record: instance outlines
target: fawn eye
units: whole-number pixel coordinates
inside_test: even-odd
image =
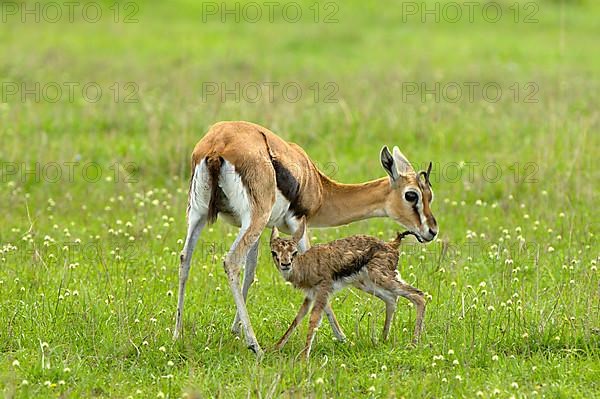
[[[277,258],[277,253],[275,251],[271,251],[271,255],[276,258]]]
[[[413,191],[407,191],[405,194],[405,200],[409,202],[416,202],[418,199],[418,195]]]
[[[292,257],[295,257],[298,253],[297,249],[296,251],[292,252]]]

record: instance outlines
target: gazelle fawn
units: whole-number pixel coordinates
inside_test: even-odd
[[[330,309],[329,299],[333,293],[350,285],[375,296],[386,303],[386,316],[383,331],[383,340],[387,339],[399,297],[405,297],[416,306],[416,322],[413,343],[417,342],[422,330],[426,303],[423,292],[400,279],[397,269],[399,254],[397,249],[403,237],[413,233],[406,232],[398,235],[394,241],[386,242],[370,236],[358,235],[336,240],[326,244],[312,246],[306,253],[298,253],[298,245],[306,230],[306,222],[302,220],[300,227],[291,238],[280,238],[277,228],[273,228],[270,241],[272,257],[283,277],[295,287],[304,291],[305,298],[295,318],[285,333],[274,347],[281,350],[312,304],[307,340],[302,354],[305,359],[309,357],[316,329],[321,321],[323,310],[327,314],[335,336],[341,340],[346,339],[333,313]]]

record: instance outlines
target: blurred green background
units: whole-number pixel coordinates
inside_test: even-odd
[[[600,6],[596,1],[401,2],[328,1],[260,2],[200,2],[179,0],[135,2],[0,2],[0,163],[1,324],[0,337],[0,385],[6,397],[83,396],[113,397],[197,395],[201,397],[281,396],[308,397],[532,397],[592,397],[598,393],[598,255],[599,134]],[[334,306],[352,344],[334,343],[328,328],[322,328],[311,365],[295,362],[305,329],[301,329],[283,353],[267,355],[261,364],[228,332],[234,309],[219,261],[237,230],[220,222],[204,232],[188,286],[185,343],[170,341],[176,300],[177,256],[184,233],[190,151],[211,124],[221,120],[250,120],[300,145],[332,177],[343,182],[358,182],[384,176],[377,157],[382,145],[397,145],[418,167],[434,161],[435,214],[441,229],[438,241],[426,247],[412,245],[398,267],[405,278],[431,294],[423,346],[406,351],[413,311],[400,306],[391,343],[378,342],[383,306],[361,295],[344,293]],[[275,342],[293,316],[302,296],[283,284],[266,256],[262,256],[248,309],[263,347]],[[315,243],[359,232],[389,236],[399,227],[389,220],[371,220],[336,229],[313,230]],[[73,243],[99,246],[92,256],[65,253],[62,247]],[[465,248],[474,241],[478,248],[474,256]],[[49,164],[62,172],[54,182]],[[82,169],[92,163],[92,180]],[[449,256],[447,246],[459,248]]]

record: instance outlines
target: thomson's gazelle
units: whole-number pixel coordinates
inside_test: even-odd
[[[181,256],[175,338],[181,334],[185,288],[194,248],[204,226],[215,221],[218,214],[230,223],[242,227],[224,261],[224,267],[237,309],[237,314],[232,329],[237,333],[241,322],[248,347],[258,354],[262,353],[252,328],[245,304],[247,293],[254,279],[258,250],[258,240],[264,228],[275,226],[286,232],[296,232],[300,218],[304,216],[311,227],[336,226],[371,217],[390,217],[406,227],[422,242],[433,240],[437,233],[437,224],[430,207],[433,196],[429,182],[429,171],[416,173],[407,158],[395,146],[392,154],[385,146],[380,153],[381,164],[389,176],[360,184],[344,184],[333,181],[320,172],[301,147],[285,141],[264,127],[248,122],[221,122],[212,126],[206,134],[197,144],[192,154],[188,212],[188,229]],[[239,288],[239,272],[245,266],[243,288]],[[308,241],[304,237],[299,244],[301,252],[307,249]]]

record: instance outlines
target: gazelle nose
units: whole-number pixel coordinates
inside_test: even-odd
[[[435,237],[437,235],[437,231],[430,228],[429,229],[429,235],[430,233],[432,237]]]

